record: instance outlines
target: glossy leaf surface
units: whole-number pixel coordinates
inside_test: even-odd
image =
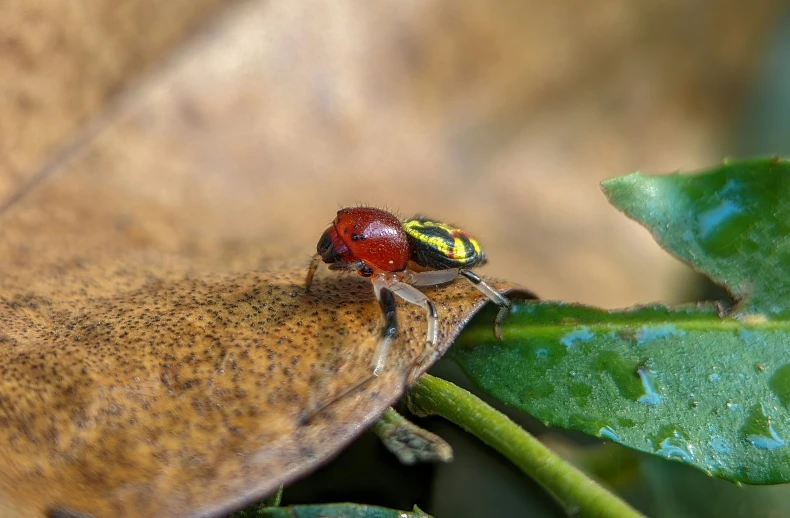
[[[764,160],[727,165],[704,175],[655,177],[634,175],[608,182],[605,187],[618,205],[654,232],[665,247],[731,289],[739,301],[731,315],[722,318],[714,305],[671,308],[654,306],[615,311],[550,302],[516,304],[505,325],[505,340],[498,343],[484,323],[473,325],[461,336],[450,354],[483,390],[549,424],[581,431],[643,451],[693,465],[720,478],[763,485],[790,481],[790,354],[790,322],[785,321],[787,282],[782,272],[788,244],[785,233],[790,215],[780,200],[790,195],[787,163]],[[739,207],[728,216],[722,208],[715,223],[711,211],[732,205]],[[728,236],[709,242],[716,231]]]
[[[741,303],[737,309],[741,313],[757,313],[767,317],[788,315],[790,304],[790,276],[784,274],[790,267],[790,162],[773,159],[759,159],[725,164],[705,174],[680,174],[653,176],[636,173],[604,182],[603,187],[612,204],[649,229],[662,247],[728,289]]]

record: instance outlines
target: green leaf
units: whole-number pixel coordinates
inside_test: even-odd
[[[491,331],[492,313],[488,311],[475,320],[458,340],[449,353],[481,389],[551,425],[576,430],[647,452],[687,463],[719,477],[749,483],[777,483],[790,481],[790,422],[786,406],[790,399],[790,365],[787,353],[788,327],[785,323],[746,324],[730,318],[721,320],[712,306],[689,307],[672,310],[657,305],[617,313],[589,307],[542,302],[516,304],[504,330],[505,340],[499,343]]]
[[[727,288],[740,304],[736,309],[740,313],[758,313],[768,317],[787,316],[790,297],[790,276],[785,274],[790,267],[790,162],[776,159],[757,159],[727,163],[704,174],[651,176],[637,173],[603,182],[603,188],[611,203],[626,214],[651,230],[656,241],[671,253]]]
[[[368,518],[432,518],[415,506],[413,512],[404,512],[375,506],[347,503],[335,504],[306,505],[283,507],[269,507],[247,510],[235,514],[233,518]]]
[[[491,310],[476,317],[449,352],[481,389],[551,425],[585,432],[635,449],[689,464],[720,478],[752,484],[772,484],[790,481],[790,321],[787,317],[790,290],[785,272],[790,261],[789,210],[779,200],[790,195],[790,166],[785,162],[765,160],[727,164],[705,175],[652,177],[639,174],[609,181],[604,186],[614,203],[652,230],[661,244],[731,290],[739,300],[734,311],[722,318],[714,304],[674,308],[651,306],[615,311],[551,302],[515,304],[504,326],[504,342],[493,337]]]

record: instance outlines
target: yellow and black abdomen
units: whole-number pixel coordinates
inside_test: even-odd
[[[407,235],[411,248],[411,260],[421,266],[435,269],[470,268],[486,263],[485,255],[477,241],[464,231],[451,225],[419,216],[403,221],[403,228]]]

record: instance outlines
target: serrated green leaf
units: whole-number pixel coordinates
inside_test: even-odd
[[[784,274],[790,267],[790,162],[776,159],[757,159],[726,163],[702,174],[680,174],[653,176],[636,173],[604,182],[602,186],[611,203],[626,214],[648,228],[658,243],[668,251],[727,288],[740,303],[736,309],[739,313],[758,313],[770,318],[787,315],[790,298],[790,276]]]
[[[244,511],[236,514],[233,518],[432,518],[415,506],[412,512],[399,511],[376,506],[348,503],[338,504],[304,505],[282,507],[268,507]]]
[[[713,305],[676,308],[653,306],[613,312],[589,307],[545,302],[516,304],[504,327],[504,342],[493,338],[490,313],[480,315],[459,338],[450,354],[482,390],[554,426],[577,430],[642,451],[686,463],[723,479],[754,484],[776,484],[790,481],[790,315],[790,281],[784,272],[790,265],[790,201],[790,163],[774,160],[754,160],[727,164],[705,174],[655,177],[636,174],[608,181],[603,185],[613,203],[650,229],[664,247],[729,289],[739,302],[725,319]]]

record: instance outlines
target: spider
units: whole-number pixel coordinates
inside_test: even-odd
[[[320,238],[306,277],[306,288],[308,292],[315,273],[322,259],[333,270],[357,271],[359,275],[371,279],[374,292],[383,313],[385,322],[371,361],[372,376],[378,376],[383,371],[391,344],[398,332],[395,295],[410,303],[421,306],[427,313],[427,347],[415,363],[409,377],[410,383],[426,358],[432,353],[438,337],[438,313],[434,303],[416,287],[437,285],[464,278],[501,308],[495,324],[495,333],[501,340],[500,321],[512,303],[470,270],[486,263],[486,257],[478,242],[464,231],[451,225],[419,215],[401,222],[395,215],[380,209],[368,207],[339,209],[336,217]]]

